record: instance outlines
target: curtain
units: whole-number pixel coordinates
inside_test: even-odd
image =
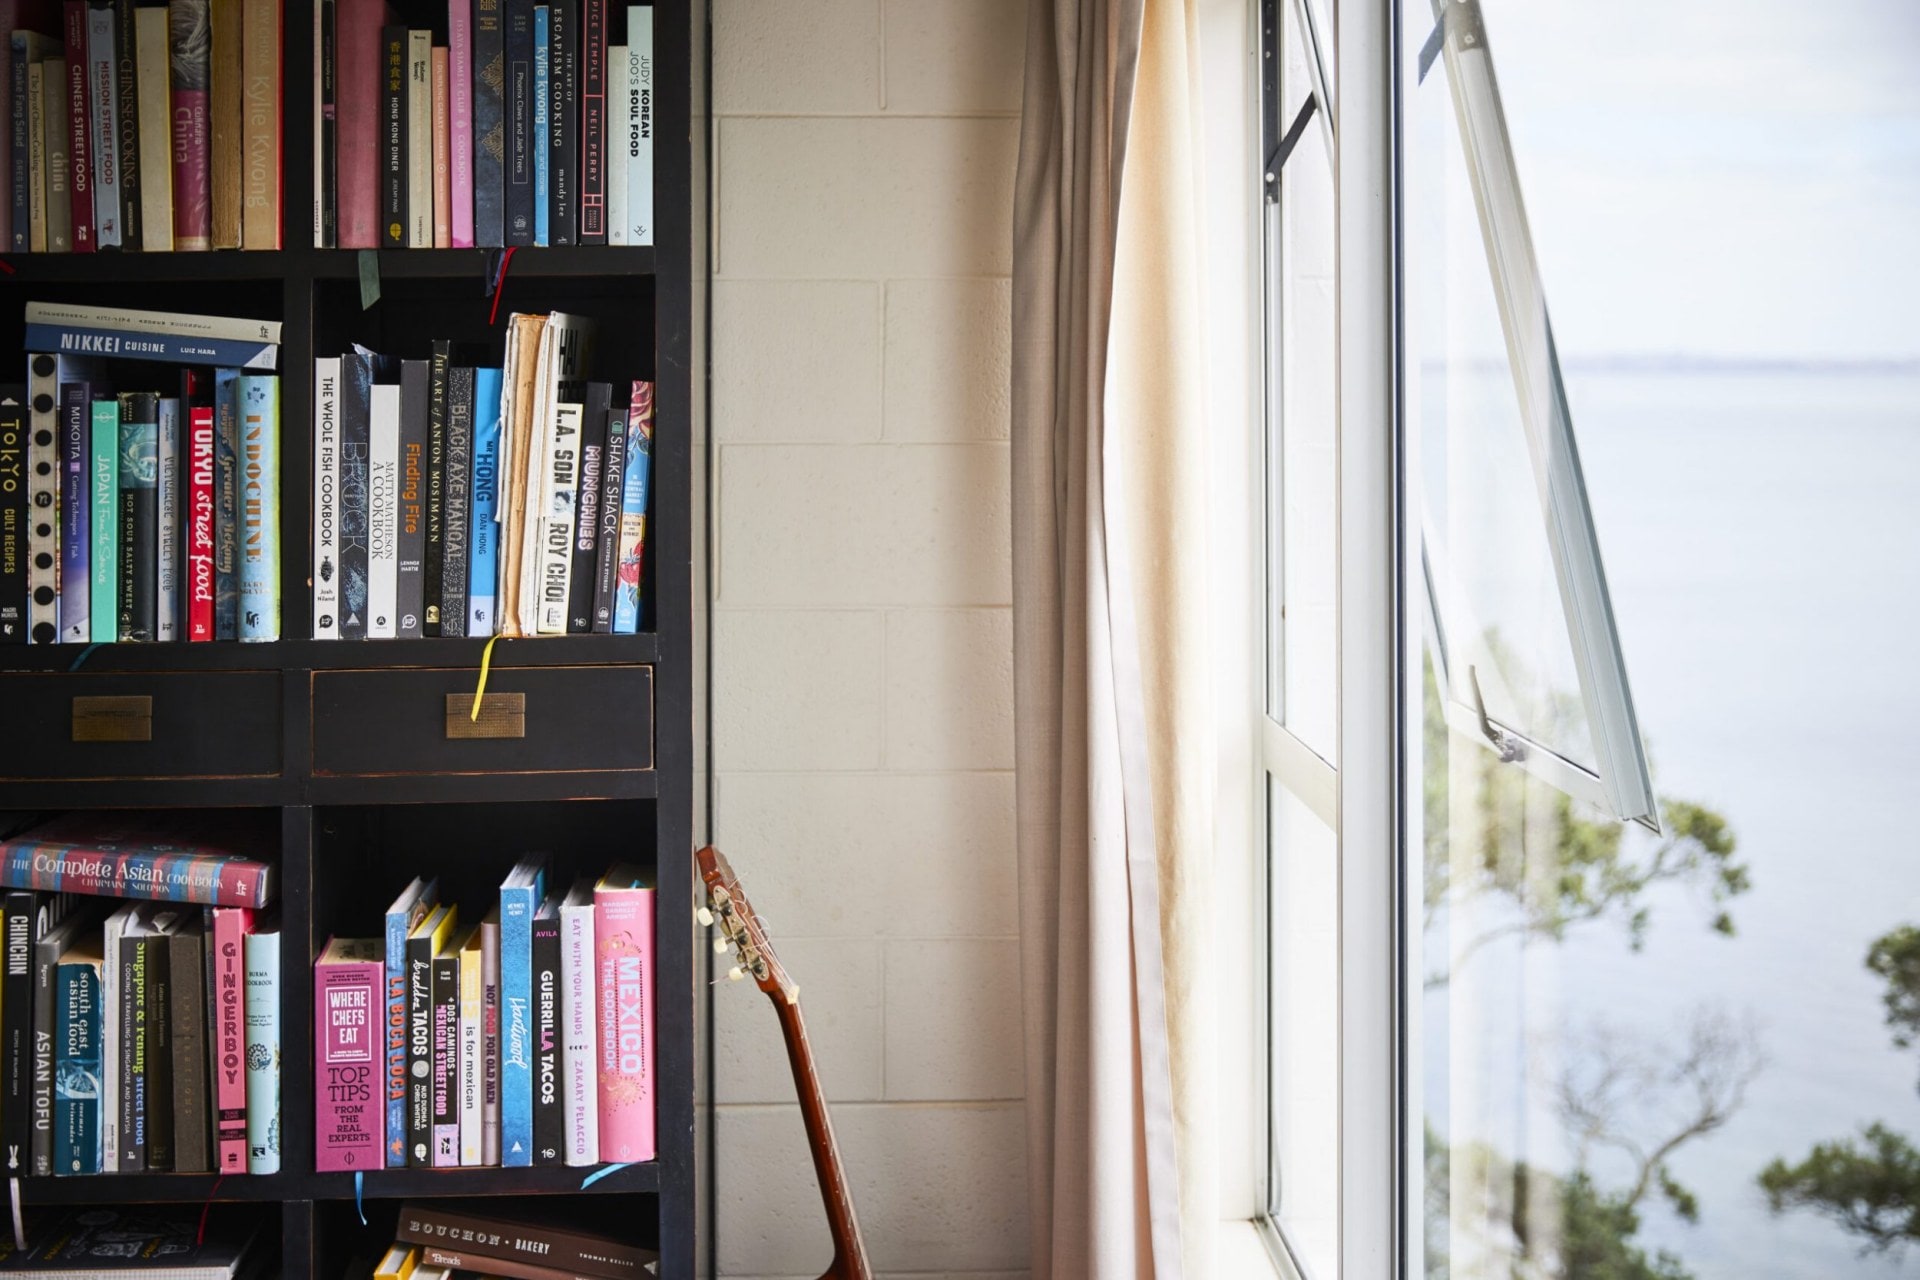
[[[1213,778],[1208,619],[1197,145],[1196,21],[1191,0],[1032,0],[1014,220],[1012,481],[1016,764],[1032,1269],[1035,1280],[1140,1277],[1205,1280],[1215,1203],[1204,1107],[1212,1064],[1201,967],[1211,847]]]

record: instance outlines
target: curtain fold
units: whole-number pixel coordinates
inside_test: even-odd
[[[1214,1203],[1203,1107],[1210,1064],[1207,1006],[1197,979],[1210,856],[1212,778],[1200,318],[1193,9],[1190,0],[1035,0],[1031,12],[1015,218],[1012,470],[1017,799],[1033,1276],[1204,1278]]]

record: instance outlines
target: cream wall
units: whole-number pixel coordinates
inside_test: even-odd
[[[712,433],[717,447],[714,572],[716,837],[735,862],[802,994],[872,1259],[881,1275],[1005,1280],[1025,1274],[1027,1255],[1013,836],[1007,448],[1010,219],[1025,12],[1024,0],[715,0],[713,18],[715,143]],[[749,983],[717,991],[718,1263],[725,1277],[815,1277],[830,1249],[773,1011]]]

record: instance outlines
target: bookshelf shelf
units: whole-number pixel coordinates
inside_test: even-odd
[[[390,1233],[400,1198],[435,1197],[580,1197],[617,1230],[661,1252],[661,1276],[689,1280],[695,1273],[695,928],[691,919],[694,784],[693,436],[701,192],[695,38],[706,26],[704,1],[656,5],[655,246],[526,248],[513,253],[495,323],[488,288],[499,250],[380,250],[380,300],[361,307],[359,252],[310,248],[312,99],[300,70],[310,65],[315,0],[284,5],[283,224],[279,251],[0,255],[0,350],[23,351],[25,301],[61,301],[281,320],[281,641],[264,643],[0,646],[0,720],[27,708],[34,754],[0,752],[0,822],[70,808],[248,808],[277,814],[284,979],[281,992],[283,1172],[269,1176],[145,1174],[20,1180],[27,1204],[236,1203],[278,1206],[279,1276],[335,1280]],[[353,642],[313,640],[309,575],[312,363],[356,343],[406,358],[422,358],[431,338],[498,345],[510,311],[582,313],[600,324],[600,374],[654,381],[656,426],[641,634],[518,638],[493,645],[488,691],[528,690],[527,737],[518,743],[466,743],[438,734],[450,692],[474,687],[486,641],[454,638]],[[658,1159],[617,1169],[584,1188],[588,1168],[370,1170],[358,1189],[351,1175],[313,1172],[312,961],[331,936],[377,933],[377,913],[412,874],[431,868],[475,906],[520,852],[553,849],[560,883],[622,859],[651,867],[657,888],[656,1005]],[[407,770],[326,771],[319,730],[343,707],[377,725],[399,716],[421,745]],[[152,742],[71,742],[68,701],[92,693],[154,698]],[[564,715],[597,714],[600,733],[625,733],[614,767],[594,767],[535,715],[546,696]],[[184,722],[202,737],[239,724],[251,735],[241,767],[196,768],[207,747],[180,739]],[[406,2],[394,7],[416,26],[446,21],[445,5]],[[193,714],[168,724],[166,698]],[[341,699],[342,683],[368,691]]]

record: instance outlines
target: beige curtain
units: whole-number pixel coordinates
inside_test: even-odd
[[[1013,522],[1017,792],[1033,1276],[1037,1278],[1207,1278],[1216,1198],[1203,1109],[1212,1057],[1200,971],[1210,856],[1212,769],[1199,282],[1196,26],[1191,0],[1033,0],[1014,219]]]

